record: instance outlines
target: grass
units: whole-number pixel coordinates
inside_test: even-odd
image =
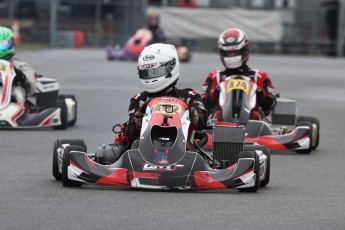
[[[35,44],[27,43],[23,43],[21,44],[16,46],[16,50],[21,51],[35,51],[49,48],[49,45],[45,44]]]

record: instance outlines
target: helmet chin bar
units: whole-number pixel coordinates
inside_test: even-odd
[[[240,55],[233,57],[223,57],[223,63],[225,66],[226,67],[232,69],[239,68],[242,64],[243,63],[242,56]]]

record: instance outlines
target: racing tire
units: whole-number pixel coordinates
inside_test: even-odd
[[[266,187],[270,180],[270,151],[266,146],[256,145],[248,145],[250,146],[245,146],[244,149],[245,151],[249,151],[260,150],[267,156],[267,165],[265,179],[261,181],[260,182],[260,187]]]
[[[260,170],[259,156],[253,151],[244,151],[239,153],[239,159],[244,158],[252,158],[255,160],[254,167],[254,172],[256,175],[255,180],[255,184],[253,187],[247,188],[238,188],[239,192],[249,192],[253,193],[258,191],[257,190],[260,188],[260,180],[259,176]]]
[[[296,151],[297,153],[302,154],[310,154],[313,149],[313,132],[309,132],[308,135],[310,139],[310,143],[308,148],[307,149],[297,150]],[[313,130],[313,126],[311,122],[307,121],[300,121],[297,123],[297,127],[300,126],[308,126],[309,128],[309,130]]]
[[[59,95],[58,98],[60,100],[65,100],[67,98],[72,99],[75,103],[75,108],[74,106],[75,110],[74,112],[75,116],[74,119],[68,122],[68,126],[74,126],[77,120],[78,104],[76,97],[73,95]],[[67,108],[67,114],[68,112],[68,106]]]
[[[69,126],[73,126],[75,125],[77,120],[78,104],[76,97],[73,95],[66,95],[66,98],[68,98],[72,99],[75,103],[75,108],[74,106],[75,110],[74,112],[75,116],[74,119],[69,122],[68,123]]]
[[[112,61],[116,59],[115,58],[108,55],[107,58],[108,61]]]
[[[57,146],[57,147],[61,147],[64,144],[74,145],[77,146],[82,147],[84,152],[87,152],[87,147],[84,141],[85,140],[79,139],[58,139],[56,140]]]
[[[52,170],[53,178],[54,176],[55,180],[60,181],[61,179],[61,174],[58,169],[58,157],[57,148],[58,150],[57,142],[54,143],[53,156]]]
[[[64,187],[78,187],[82,186],[83,182],[76,181],[68,179],[68,167],[70,164],[70,160],[69,156],[71,151],[83,151],[83,148],[79,146],[71,145],[69,146],[67,146],[64,150],[62,164],[62,173],[61,177],[62,183]]]
[[[84,141],[80,139],[57,139],[55,143],[54,144],[53,154],[52,173],[54,178],[58,181],[62,180],[61,179],[61,174],[58,169],[58,154],[57,149],[63,145],[63,144],[67,144],[74,145],[81,147],[86,154],[87,150],[87,147]]]
[[[305,116],[298,116],[297,119],[297,123],[301,121],[310,121],[308,122],[312,123],[313,129],[314,134],[313,135],[314,138],[313,143],[313,150],[317,148],[319,146],[320,130],[320,124],[319,120],[315,117]]]
[[[61,125],[53,127],[56,129],[59,130],[63,130],[67,129],[68,125],[68,115],[67,106],[66,102],[62,99],[59,98],[57,102],[57,106],[59,107],[61,111],[60,112]]]

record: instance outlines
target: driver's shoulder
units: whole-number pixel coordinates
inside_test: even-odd
[[[191,88],[184,88],[182,89],[178,89],[180,95],[186,97],[190,97],[197,96],[200,94],[197,91]]]
[[[267,73],[264,71],[260,69],[250,68],[249,67],[248,73],[249,71],[250,75],[265,76],[267,76]]]

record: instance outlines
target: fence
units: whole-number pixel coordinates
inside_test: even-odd
[[[18,19],[20,23],[20,29],[21,39],[23,43],[36,43],[57,46],[71,46],[74,40],[71,36],[82,33],[84,34],[84,46],[103,46],[106,44],[116,44],[123,43],[136,29],[145,25],[145,16],[142,0],[44,0],[0,0],[0,25],[10,27],[14,18]]]
[[[103,47],[109,44],[122,44],[139,28],[145,26],[145,12],[151,6],[167,8],[168,7],[177,7],[179,0],[0,0],[0,25],[11,27],[14,18],[19,19],[20,33],[22,43],[35,43],[56,46],[74,46]],[[255,52],[272,52],[314,54],[326,54],[331,49],[335,49],[336,45],[331,46],[327,34],[327,28],[324,21],[325,9],[319,6],[305,7],[291,7],[275,9],[272,1],[262,1],[271,3],[260,10],[270,10],[279,13],[281,19],[276,22],[281,28],[280,41],[262,42],[253,40],[252,47]],[[231,7],[239,7],[250,12],[252,7],[249,3],[255,1],[225,0],[198,0],[201,5],[192,9],[224,11],[226,5],[231,9]],[[185,42],[194,50],[216,50],[216,37],[208,38],[195,38],[192,42],[181,35],[170,39],[175,43]],[[342,51],[344,42],[343,32],[339,31],[340,37],[337,48]],[[214,18],[209,18],[211,24],[219,24]],[[339,29],[342,27],[344,20],[341,16]],[[176,24],[177,29],[182,25]],[[164,21],[164,15],[160,15]]]

